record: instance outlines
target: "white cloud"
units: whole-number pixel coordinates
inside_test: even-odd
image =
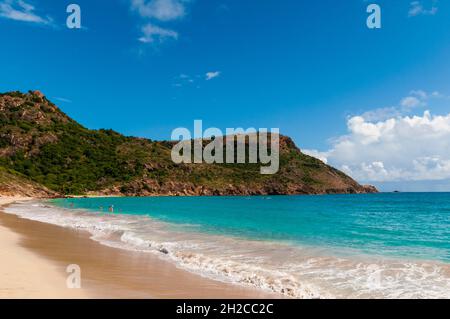
[[[156,41],[157,39],[160,43],[161,42],[168,38],[177,39],[178,39],[178,33],[175,31],[169,29],[165,29],[151,24],[148,24],[142,27],[142,33],[143,35],[138,40],[144,43],[152,43]]]
[[[136,10],[143,17],[148,18],[152,18],[163,21],[169,21],[178,19],[184,17],[186,13],[185,4],[188,1],[176,0],[153,0],[149,1],[141,0],[132,0],[132,9]]]
[[[437,6],[438,2],[437,0],[433,0],[430,8],[426,9],[422,2],[423,1],[414,1],[410,3],[410,6],[408,14],[411,18],[412,17],[420,15],[434,15],[438,12],[438,8]]]
[[[157,38],[160,42],[168,38],[177,40],[179,36],[178,32],[168,28],[159,26],[161,23],[165,23],[181,19],[185,17],[187,11],[186,6],[191,0],[131,0],[131,9],[139,14],[139,16],[145,20],[146,24],[141,29],[143,34],[138,40],[144,43],[154,43]]]
[[[218,71],[214,71],[216,72],[207,72],[205,76],[206,76],[206,80],[208,80],[208,81],[218,77],[220,76],[220,72]]]
[[[418,97],[423,100],[427,99],[429,95],[424,91],[422,90],[414,90],[409,93],[412,95]]]
[[[398,105],[394,106],[380,108],[368,111],[362,114],[361,117],[368,121],[378,121],[401,116],[407,115],[415,109],[420,107],[423,108],[427,106],[428,103],[431,99],[442,98],[446,97],[438,92],[428,93],[422,90],[414,90],[409,93],[409,95],[401,99]]]
[[[0,2],[0,17],[13,20],[33,23],[42,24],[51,24],[53,20],[49,17],[43,17],[35,13],[35,8],[33,5],[22,0],[5,0]]]
[[[320,159],[340,169],[361,182],[388,182],[441,180],[450,179],[450,115],[432,115],[429,111],[425,111],[421,116],[400,116],[378,121],[370,121],[361,116],[354,116],[348,119],[347,125],[349,133],[333,140],[331,149],[325,152],[314,150],[304,150],[305,153]]]
[[[214,71],[216,72],[208,72],[204,74],[189,75],[189,74],[182,73],[174,77],[176,81],[174,85],[172,86],[179,87],[189,86],[191,87],[195,86],[196,89],[200,88],[200,86],[196,84],[202,81],[209,81],[220,76],[222,72],[218,71]]]
[[[420,104],[421,106],[421,100],[419,100],[419,98],[413,96],[409,96],[402,99],[400,105],[403,107],[407,108],[411,108],[418,107]]]
[[[306,149],[302,150],[303,153],[316,158],[320,160],[326,164],[328,163],[328,158],[326,158],[330,155],[326,152],[321,152],[317,150],[309,150]]]
[[[55,100],[66,103],[72,103],[72,100],[66,98],[60,97],[54,97]]]

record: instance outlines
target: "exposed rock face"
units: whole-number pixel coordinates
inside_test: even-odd
[[[52,191],[65,195],[78,194],[143,196],[163,195],[174,196],[249,195],[367,193],[377,192],[373,186],[362,186],[344,173],[325,164],[319,160],[303,154],[289,137],[280,136],[280,168],[278,173],[273,175],[260,175],[260,164],[175,164],[171,159],[171,149],[175,143],[166,141],[158,142],[140,138],[126,137],[111,130],[90,130],[82,126],[63,113],[40,92],[36,91],[25,94],[18,92],[0,94],[0,166],[16,172],[42,186],[43,194],[53,195]],[[5,184],[12,189],[12,184]]]
[[[33,94],[34,95],[40,98],[44,98],[44,94],[38,90],[36,90],[32,92]]]
[[[363,185],[364,191],[366,193],[378,193],[378,191],[376,187],[372,185]]]
[[[28,180],[26,177],[20,176],[5,169],[0,167],[0,196],[16,196],[25,197],[46,198],[58,196],[56,192],[52,191],[41,185],[32,181]]]

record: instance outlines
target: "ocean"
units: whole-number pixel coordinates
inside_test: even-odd
[[[42,202],[13,204],[6,211],[25,218],[90,231],[93,239],[109,246],[152,253],[193,273],[222,281],[251,286],[296,298],[450,298],[450,193],[382,193],[376,194],[308,196],[210,197],[87,198],[50,200]],[[114,205],[114,214],[107,209]]]

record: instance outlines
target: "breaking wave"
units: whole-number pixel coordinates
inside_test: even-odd
[[[103,214],[74,209],[70,210],[53,206],[43,202],[26,202],[10,205],[5,211],[23,218],[89,232],[92,239],[106,245],[118,248],[152,253],[188,271],[216,280],[254,287],[294,298],[450,298],[450,265],[441,262],[411,260],[359,255],[342,257],[327,250],[316,247],[306,247],[277,242],[247,240],[201,233],[196,225],[177,225],[161,222],[146,216],[120,215]]]

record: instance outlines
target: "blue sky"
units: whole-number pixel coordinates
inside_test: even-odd
[[[385,136],[365,144],[363,129],[371,129],[370,123],[380,130],[389,119],[397,119],[396,142],[404,138],[400,120],[416,115],[425,121],[424,111],[431,111],[430,123],[423,124],[430,132],[441,122],[436,116],[441,116],[445,122],[450,111],[448,97],[450,93],[450,2],[425,0],[419,1],[372,1],[382,8],[382,29],[370,30],[366,25],[368,2],[363,0],[334,1],[330,0],[306,1],[244,0],[117,0],[105,1],[81,0],[69,2],[49,0],[0,0],[0,38],[2,42],[0,53],[0,91],[39,89],[71,116],[89,128],[112,128],[125,134],[149,137],[153,139],[168,139],[173,129],[182,126],[192,128],[194,119],[203,119],[204,126],[225,127],[278,127],[283,134],[291,136],[300,147],[355,176],[358,180],[395,183],[397,189],[413,182],[428,180],[439,161],[440,171],[430,179],[440,185],[450,178],[450,154],[440,152],[441,144],[421,154],[390,145],[384,138],[392,141],[392,136]],[[424,173],[416,162],[405,163],[375,154],[370,158],[348,157],[336,151],[343,140],[357,144],[350,152],[367,154],[365,147],[395,150],[401,153],[412,152],[416,160],[431,158]],[[71,30],[66,27],[66,7],[70,2],[79,4],[82,11],[82,30]],[[377,181],[370,172],[387,174],[385,179]],[[417,169],[417,174],[410,176],[404,172]],[[436,137],[427,134],[426,145]],[[362,116],[363,122],[349,120]],[[410,134],[423,131],[422,125]],[[367,164],[365,168],[357,166],[362,162]],[[395,179],[389,178],[396,172]]]

